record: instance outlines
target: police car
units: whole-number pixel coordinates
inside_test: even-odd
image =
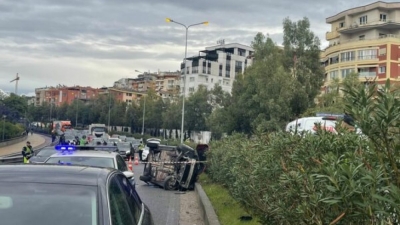
[[[104,167],[113,168],[118,170],[122,172],[129,180],[134,187],[135,184],[134,173],[128,169],[124,159],[120,155],[119,153],[111,151],[113,149],[108,147],[88,146],[79,146],[67,145],[65,146],[55,146],[55,148],[58,152],[50,156],[44,163],[49,164],[72,165],[78,165],[100,167]]]
[[[105,168],[78,166],[66,166],[42,164],[26,164],[24,165],[0,165],[0,212],[1,224],[10,224],[48,225],[52,224],[63,225],[101,225],[131,224],[144,225],[154,225],[151,213],[147,206],[142,202],[138,194],[125,176],[120,171],[110,168]]]

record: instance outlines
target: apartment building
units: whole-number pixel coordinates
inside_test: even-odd
[[[145,73],[141,74],[136,78],[123,78],[115,82],[114,83],[114,87],[110,88],[111,92],[122,92],[115,95],[117,100],[126,102],[128,103],[137,102],[143,94],[146,94],[148,90],[154,90],[160,97],[165,98],[173,98],[177,94],[179,94],[180,80],[181,73],[178,71],[174,72],[169,72]]]
[[[226,44],[222,41],[219,45],[208,47],[205,50],[199,51],[199,56],[187,57],[186,69],[184,63],[181,63],[181,69],[182,77],[186,77],[186,87],[184,84],[184,79],[181,79],[181,87],[180,91],[181,93],[185,90],[186,94],[195,92],[200,85],[206,86],[208,90],[213,89],[216,83],[221,86],[223,90],[230,93],[232,89],[233,82],[238,74],[243,73],[246,67],[250,66],[252,62],[251,56],[253,55],[254,50],[248,46],[236,43]]]
[[[78,99],[82,101],[88,101],[97,97],[100,89],[89,87],[74,86],[68,87],[64,85],[59,85],[55,87],[35,88],[35,106],[41,105],[45,102],[50,103],[56,106],[59,106],[65,103],[70,105],[74,100]]]
[[[399,67],[400,53],[400,2],[387,3],[380,1],[371,4],[346,10],[335,15],[327,18],[326,22],[331,25],[331,30],[326,33],[326,38],[329,42],[329,46],[321,53],[321,62],[325,69],[325,84],[323,88],[327,91],[326,87],[335,78],[342,79],[352,72],[358,73],[360,81],[367,82],[375,79],[380,84],[384,83],[387,78],[398,82],[400,73]]]

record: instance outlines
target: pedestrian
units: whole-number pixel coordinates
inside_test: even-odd
[[[65,135],[63,134],[65,133],[61,134],[59,141],[60,146],[61,145],[65,145],[66,144],[65,139]]]
[[[141,141],[139,146],[138,146],[139,160],[142,161],[144,161],[142,159],[142,155],[144,146],[142,141]]]
[[[23,163],[29,163],[29,159],[33,156],[33,150],[30,142],[28,140],[26,143],[26,146],[23,147],[22,152],[23,159]]]
[[[86,136],[84,134],[80,140],[80,144],[78,145],[83,146],[87,144],[88,144],[86,140]]]
[[[32,137],[33,134],[33,130],[34,129],[30,128],[30,133]]]

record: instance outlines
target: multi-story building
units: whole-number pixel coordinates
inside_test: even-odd
[[[76,86],[68,87],[64,85],[59,85],[56,87],[37,88],[35,91],[36,97],[35,106],[40,105],[46,102],[55,106],[59,106],[65,103],[70,104],[77,99],[83,101],[88,101],[97,97],[100,89],[90,87],[86,87]]]
[[[185,90],[186,94],[195,92],[200,85],[206,86],[208,90],[213,89],[216,83],[221,86],[224,91],[231,92],[233,83],[237,75],[244,72],[245,68],[251,65],[252,61],[251,57],[254,51],[251,47],[244,45],[235,43],[229,44],[222,42],[220,45],[208,47],[204,50],[200,51],[198,56],[187,57],[186,68],[184,63],[181,64],[181,69],[182,77],[186,77],[186,85],[184,85],[184,79],[181,79],[181,93]]]
[[[335,15],[327,18],[326,22],[331,25],[331,31],[326,33],[326,38],[329,42],[329,46],[321,53],[321,61],[325,68],[325,84],[323,90],[334,78],[342,79],[352,72],[358,73],[360,81],[368,82],[375,79],[378,84],[383,84],[387,78],[393,81],[398,81],[400,73],[399,65],[400,55],[400,2],[387,3],[379,1],[371,4],[346,10]]]

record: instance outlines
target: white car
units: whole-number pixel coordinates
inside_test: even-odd
[[[289,123],[287,125],[285,130],[288,132],[295,133],[293,132],[297,131],[297,133],[308,132],[312,134],[316,134],[316,124],[320,124],[322,129],[324,129],[333,133],[337,134],[337,132],[335,128],[337,122],[336,118],[326,117],[303,117],[305,118],[300,118]]]

